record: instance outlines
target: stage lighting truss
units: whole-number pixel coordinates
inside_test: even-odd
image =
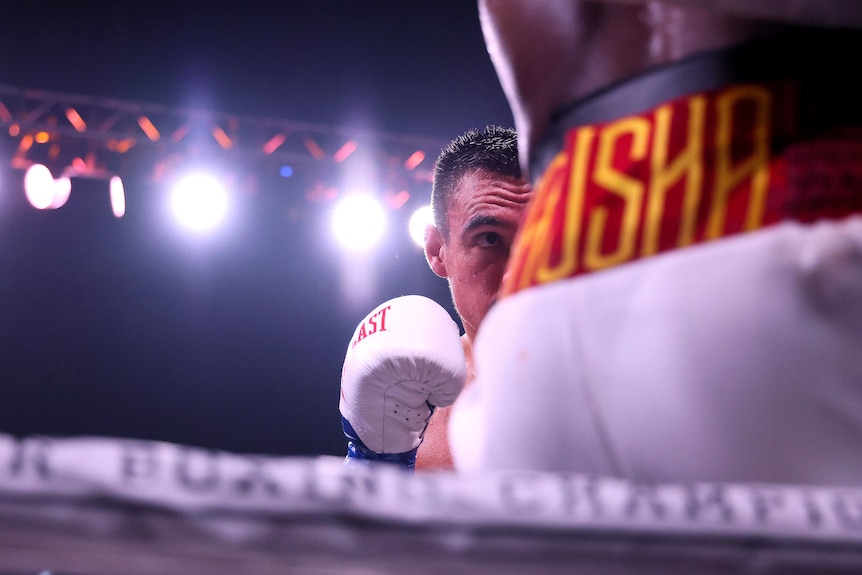
[[[118,166],[150,166],[155,179],[161,165],[193,154],[220,158],[234,157],[238,165],[282,175],[300,173],[325,181],[360,155],[363,162],[372,161],[381,181],[397,182],[405,189],[420,183],[430,189],[433,160],[447,142],[418,136],[366,131],[270,118],[245,116],[13,87],[0,85],[0,137],[13,149],[10,165],[24,171],[36,162],[51,166],[53,171],[62,171],[73,162],[88,164],[90,171],[102,171],[127,179]]]

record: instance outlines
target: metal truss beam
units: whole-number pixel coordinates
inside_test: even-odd
[[[121,155],[126,165],[137,158],[165,158],[182,154],[208,155],[220,158],[233,158],[249,167],[264,163],[280,163],[315,172],[334,171],[346,166],[357,157],[363,157],[380,178],[430,182],[434,160],[446,142],[426,137],[369,131],[273,118],[258,117],[54,92],[0,85],[0,125],[6,133],[0,135],[16,148],[13,166],[34,148],[48,144],[78,155],[95,154],[101,163],[109,165]]]

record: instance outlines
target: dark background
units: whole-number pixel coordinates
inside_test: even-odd
[[[369,260],[353,260],[375,286],[366,293],[344,272],[344,257],[331,241],[326,223],[330,204],[309,202],[304,192],[314,179],[301,171],[287,180],[253,157],[243,163],[244,174],[254,176],[254,192],[240,196],[231,224],[212,236],[190,237],[165,222],[166,191],[149,177],[154,158],[131,154],[117,170],[126,183],[127,213],[121,220],[110,215],[104,181],[75,179],[69,204],[54,211],[35,211],[23,198],[22,171],[9,163],[20,140],[3,130],[0,134],[0,432],[15,434],[100,435],[154,439],[242,452],[307,455],[344,453],[337,406],[341,361],[355,324],[380,301],[408,293],[427,294],[454,313],[445,282],[430,272],[420,250],[411,244],[402,230],[407,207],[428,202],[430,183],[413,182],[411,203],[396,214],[381,248]],[[475,3],[470,0],[403,2],[395,0],[316,0],[273,2],[0,0],[0,85],[384,132],[445,142],[468,129],[491,124],[511,125],[511,116],[484,47]]]

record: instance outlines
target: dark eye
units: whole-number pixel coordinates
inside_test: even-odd
[[[486,247],[493,247],[498,245],[501,243],[501,239],[499,235],[495,233],[491,232],[486,232],[488,233],[483,233],[478,236],[476,241],[478,246],[485,248]]]

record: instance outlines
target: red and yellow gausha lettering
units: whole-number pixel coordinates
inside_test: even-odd
[[[761,228],[788,217],[783,212],[787,197],[783,163],[775,151],[777,143],[794,132],[794,99],[786,97],[786,86],[751,84],[691,95],[667,103],[639,115],[626,117],[606,124],[577,127],[566,133],[565,148],[552,160],[536,189],[509,263],[510,268],[502,290],[504,295],[535,285],[597,271],[663,252]]]

